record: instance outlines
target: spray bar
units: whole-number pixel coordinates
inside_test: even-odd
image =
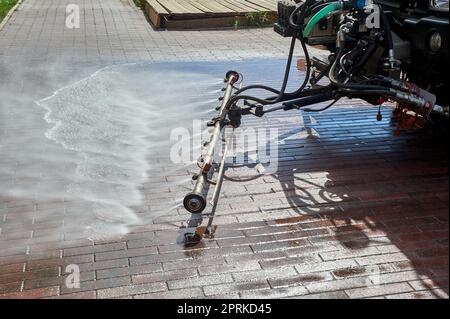
[[[218,116],[212,119],[208,124],[208,126],[213,126],[213,131],[208,146],[206,154],[201,158],[200,172],[192,177],[196,182],[193,191],[189,193],[184,197],[183,204],[188,211],[194,214],[202,213],[206,206],[206,192],[208,184],[215,184],[216,186],[212,202],[213,206],[215,206],[214,202],[217,202],[218,196],[223,177],[224,167],[224,160],[221,161],[216,182],[212,182],[208,179],[208,175],[212,167],[215,153],[217,145],[220,140],[222,129],[227,125],[228,121],[226,118],[228,111],[227,104],[233,93],[233,86],[239,79],[239,74],[234,71],[228,71],[224,80],[227,84],[223,98],[220,106],[218,109]],[[223,155],[225,159],[226,154]]]

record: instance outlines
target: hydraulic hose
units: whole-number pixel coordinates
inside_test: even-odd
[[[311,71],[311,64],[309,54],[302,31],[304,18],[305,18],[307,11],[312,10],[317,7],[323,5],[333,0],[324,0],[318,2],[314,0],[307,0],[307,1],[297,6],[291,14],[289,18],[289,23],[291,28],[301,32],[297,32],[293,35],[283,82],[281,90],[277,90],[268,86],[260,85],[253,85],[247,86],[235,92],[235,96],[231,97],[227,104],[227,109],[229,107],[238,101],[244,99],[256,102],[265,105],[275,104],[296,97],[306,86],[310,77]],[[291,64],[297,36],[299,38],[305,58],[307,66],[306,70],[305,79],[299,88],[293,92],[285,93],[288,81]],[[262,89],[277,94],[277,95],[262,99],[247,95],[240,95],[241,93],[252,89]],[[295,23],[300,20],[299,24]]]
[[[310,69],[311,65],[308,51],[306,46],[304,37],[309,35],[316,24],[330,13],[343,8],[343,3],[339,1],[326,0],[320,1],[309,0],[299,5],[294,10],[289,18],[290,27],[300,32],[297,35],[301,43],[307,65],[305,79],[301,86],[294,92],[284,93],[287,85],[294,47],[296,35],[293,36],[283,82],[281,90],[262,85],[251,85],[243,88],[237,91],[234,96],[230,99],[228,107],[240,100],[245,99],[253,101],[264,105],[273,104],[284,101],[291,98],[295,98],[305,87],[310,76]],[[247,95],[243,96],[238,94],[251,89],[260,89],[272,92],[277,95],[262,99]],[[334,77],[335,65],[332,73],[330,72],[333,83],[342,88],[353,89],[380,89],[383,87],[367,85],[361,86],[353,84],[347,84],[339,83]],[[387,43],[391,53],[393,45],[389,22],[384,12],[381,9],[381,19],[387,33]],[[303,22],[307,13],[315,10],[320,9],[309,21],[303,31]]]
[[[304,37],[308,37],[311,32],[316,24],[330,13],[334,11],[342,9],[342,2],[338,1],[329,4],[317,12],[308,22],[306,26],[303,31],[303,35]]]
[[[390,24],[385,12],[384,12],[383,8],[379,5],[380,10],[380,14],[381,22],[382,22],[386,33],[388,49],[389,49],[389,54],[393,54],[394,45],[393,44],[393,39],[392,35],[391,28]]]
[[[342,83],[337,80],[335,75],[336,73],[336,67],[340,64],[339,61],[344,55],[345,46],[343,44],[339,49],[335,60],[330,69],[328,77],[332,83],[342,90],[348,92],[354,92],[355,90],[368,91],[372,91],[376,90],[381,92],[386,90],[387,88],[382,86],[372,85],[368,85],[348,83]]]
[[[295,48],[296,36],[294,35],[291,40],[291,43],[287,62],[283,81],[281,90],[277,90],[267,86],[261,85],[253,85],[247,86],[236,91],[234,95],[238,95],[241,93],[250,89],[261,89],[269,91],[278,95],[264,100],[275,100],[283,95],[287,86],[290,71],[290,67],[292,63],[293,53]]]

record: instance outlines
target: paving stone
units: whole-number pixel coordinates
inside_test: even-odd
[[[439,299],[448,298],[448,293],[444,291],[441,289],[435,289],[431,290],[427,290],[411,292],[398,294],[395,294],[384,296],[388,299]]]
[[[229,167],[226,177],[248,179],[240,182],[225,181],[215,221],[218,226],[215,237],[189,247],[180,242],[181,226],[190,216],[180,206],[125,234],[93,241],[73,229],[88,222],[78,202],[61,198],[13,198],[0,194],[0,298],[336,298],[448,298],[448,154],[443,148],[445,134],[434,134],[434,128],[394,135],[396,123],[391,117],[391,105],[382,109],[383,121],[376,123],[375,116],[378,108],[356,99],[342,99],[330,111],[310,115],[299,112],[282,112],[265,117],[264,125],[290,136],[279,143],[278,171],[255,179],[255,169],[248,167]],[[30,104],[58,88],[64,83],[87,76],[104,66],[134,62],[185,62],[206,61],[245,68],[245,81],[252,84],[262,80],[277,87],[280,83],[273,74],[282,74],[282,65],[289,49],[289,39],[280,37],[270,28],[165,32],[154,30],[131,1],[71,0],[73,4],[81,4],[82,24],[78,30],[64,30],[66,2],[50,0],[25,0],[0,32],[0,67],[15,67],[17,77],[40,83]],[[181,198],[192,184],[190,169],[174,170],[172,165],[150,175],[139,189],[145,200],[131,208],[140,216],[159,213],[170,201]],[[82,283],[79,290],[66,289],[64,270],[69,263],[80,266]],[[21,132],[0,124],[0,141]],[[246,118],[245,128],[261,128],[261,118]],[[156,154],[152,165],[165,161],[164,154]],[[0,168],[16,159],[1,156]],[[37,123],[33,123],[30,132],[41,135]],[[310,55],[323,55],[323,51],[311,48]],[[28,87],[17,84],[19,96]],[[25,170],[25,166],[17,162],[16,169]]]
[[[0,294],[0,299],[34,299],[48,297],[55,296],[59,294],[59,287],[44,287],[46,288],[42,288],[27,290],[19,292],[8,293],[4,294]]]
[[[299,286],[295,286],[291,287],[281,288],[268,289],[264,289],[252,291],[245,291],[241,292],[241,298],[251,299],[255,298],[256,299],[261,298],[268,299],[283,298],[295,296],[300,296],[308,294],[308,292],[305,287]]]
[[[196,277],[185,279],[170,280],[167,282],[169,289],[179,289],[193,287],[211,285],[233,282],[233,277],[229,274],[219,274],[215,275],[211,275],[199,277]]]
[[[134,296],[135,299],[186,299],[199,298],[204,297],[203,291],[199,288],[189,288],[185,289],[179,289],[171,291],[167,291],[157,292],[153,293],[141,294]]]
[[[162,281],[173,281],[181,279],[187,280],[187,278],[195,277],[197,279],[198,275],[197,269],[180,269],[182,270],[165,271],[162,273],[158,272],[154,272],[149,274],[143,274],[133,275],[132,278],[133,283],[138,284],[148,283]],[[180,284],[180,282],[177,283]]]
[[[211,296],[231,293],[236,292],[240,292],[242,297],[242,291],[250,290],[269,289],[270,287],[266,281],[253,281],[251,282],[235,283],[227,284],[223,284],[203,287],[204,294],[207,296]]]
[[[383,285],[375,287],[368,287],[351,289],[345,291],[349,296],[351,298],[364,298],[389,294],[409,292],[409,291],[413,290],[411,286],[406,283],[394,283],[392,284]]]
[[[146,293],[150,293],[154,292],[165,291],[167,290],[167,285],[163,282],[157,282],[155,283],[151,283],[139,285],[131,285],[113,288],[101,289],[97,290],[97,297],[102,299],[107,298],[119,297],[123,297],[131,295],[138,295]]]

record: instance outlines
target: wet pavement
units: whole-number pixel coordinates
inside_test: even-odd
[[[194,120],[210,119],[222,86],[221,77],[230,67],[243,73],[245,84],[261,82],[279,87],[284,63],[281,58],[288,44],[268,29],[218,31],[158,32],[151,30],[137,10],[121,1],[89,1],[87,5],[95,20],[102,11],[108,29],[108,19],[123,19],[126,23],[113,32],[105,32],[110,46],[115,42],[123,54],[110,59],[98,49],[105,39],[101,30],[89,32],[89,18],[83,23],[84,45],[73,45],[72,34],[41,31],[56,29],[58,19],[39,19],[56,12],[53,7],[65,8],[62,2],[28,0],[0,33],[0,73],[3,79],[0,91],[0,257],[0,298],[375,298],[448,298],[448,167],[447,130],[436,125],[422,130],[394,135],[396,124],[389,106],[382,108],[383,120],[376,122],[377,107],[369,106],[359,100],[341,100],[335,108],[322,113],[287,112],[275,113],[263,119],[245,117],[240,134],[263,128],[276,130],[276,156],[264,173],[253,161],[227,166],[221,199],[216,213],[214,235],[197,243],[184,244],[184,234],[199,225],[205,226],[210,209],[206,209],[203,221],[193,217],[180,206],[180,201],[192,187],[191,175],[197,170],[194,159],[175,164],[169,156],[174,141],[169,138],[174,127],[194,131]],[[107,158],[111,165],[94,178],[90,197],[83,193],[65,192],[71,179],[80,173],[80,153],[105,155],[103,149],[91,150],[96,144],[76,144],[72,134],[93,125],[89,121],[65,135],[48,136],[53,124],[45,113],[54,109],[53,116],[70,127],[64,120],[72,118],[60,109],[69,99],[78,117],[85,106],[94,115],[116,106],[112,123],[119,120],[130,104],[114,101],[121,98],[131,102],[138,115],[127,119],[143,119],[152,128],[126,125],[119,132],[100,130],[121,138],[134,134],[149,138],[126,144],[135,174],[132,181],[120,179],[124,192],[139,193],[133,201],[121,200],[120,193],[106,192],[119,178],[114,167],[125,168],[130,159]],[[178,92],[156,97],[154,86],[143,81],[169,71],[177,75],[158,85],[178,84]],[[128,222],[107,213],[115,210],[110,208],[99,213],[85,202],[111,204],[115,195],[117,203],[138,219]],[[147,103],[156,108],[169,101],[171,105],[178,101],[184,113],[179,115],[175,105],[165,108],[166,121],[154,122],[162,114],[141,112]],[[74,264],[80,271],[80,288],[70,288],[66,280]],[[293,69],[290,90],[302,79],[302,74]],[[119,64],[96,77],[93,73],[113,63]],[[81,165],[83,172],[98,172],[95,165]],[[42,29],[25,22],[36,10],[35,21]],[[185,76],[196,78],[193,86],[183,86]],[[145,144],[151,151],[140,153],[133,146]],[[28,50],[15,50],[28,37]],[[194,50],[187,60],[209,60],[204,62],[186,61],[186,50]],[[241,44],[250,38],[257,39],[249,47]],[[123,37],[127,25],[130,31],[130,41]],[[82,90],[85,77],[91,90]],[[218,46],[218,39],[223,39],[228,48]],[[29,37],[30,32],[37,32],[41,38]],[[109,225],[126,226],[127,232]],[[65,86],[50,100],[43,100]],[[83,147],[64,148],[66,143]],[[181,60],[185,62],[158,62],[162,60]],[[55,159],[48,154],[66,154]],[[81,189],[89,189],[82,178]],[[47,101],[46,108],[35,101]],[[45,188],[57,179],[61,183]],[[120,96],[122,82],[126,95]],[[95,46],[93,55],[85,53]],[[61,192],[53,196],[59,184]],[[59,48],[52,47],[53,39]]]

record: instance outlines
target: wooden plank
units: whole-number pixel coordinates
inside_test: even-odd
[[[173,0],[158,0],[158,1],[163,7],[167,9],[171,15],[201,15],[203,12],[197,9],[196,9],[192,12],[182,6],[178,3]]]
[[[245,25],[248,21],[245,16],[238,16],[236,17],[231,16],[227,17],[211,17],[198,19],[178,20],[167,20],[164,22],[167,28],[172,30],[191,29],[201,29],[231,27],[238,21],[240,25]]]
[[[258,5],[262,7],[268,9],[266,10],[277,12],[278,10],[277,2],[273,1],[265,0],[247,0],[247,1]]]
[[[247,26],[251,25],[251,21],[244,15],[240,16],[216,17],[196,18],[194,19],[178,20],[163,18],[165,19],[164,24],[167,29],[175,30],[192,29],[208,29],[223,28],[225,27],[230,28],[234,26],[237,21],[239,26]],[[276,18],[273,16],[270,18],[271,22],[275,22]]]
[[[167,16],[170,13],[155,0],[146,0],[145,5],[144,3],[144,8],[151,22],[154,26],[158,28],[161,27],[161,20],[163,16]]]
[[[259,6],[253,4],[245,0],[224,0],[226,1],[234,6],[242,8],[247,13],[258,12],[267,11],[267,10]]]
[[[180,6],[184,8],[185,9],[187,13],[196,13],[203,14],[206,12],[192,5],[189,1],[183,0],[176,0],[175,2]]]
[[[160,14],[164,14],[166,15],[170,13],[162,6],[160,4],[157,0],[146,0],[146,5],[148,5],[152,7],[156,13]]]
[[[205,7],[209,8],[213,13],[218,14],[233,14],[236,12],[216,1],[206,0],[194,0],[195,2],[200,4]]]
[[[217,0],[221,5],[225,6],[234,11],[240,13],[247,13],[251,12],[249,8],[244,8],[238,4],[230,2],[226,0]]]
[[[184,0],[190,3],[189,4],[193,6],[207,14],[213,14],[214,12],[213,10],[199,2],[194,0]]]
[[[267,11],[267,9],[262,7],[263,6],[258,5],[246,0],[226,0],[228,1],[232,1],[239,4],[240,5],[245,6],[243,7],[248,8],[252,11],[249,12],[255,12],[253,11],[260,12]]]

